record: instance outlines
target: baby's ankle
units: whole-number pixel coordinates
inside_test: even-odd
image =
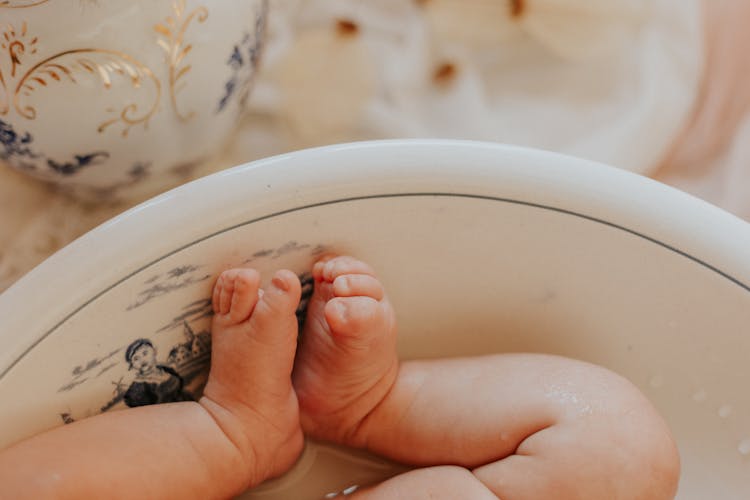
[[[373,381],[369,388],[346,405],[332,412],[325,406],[318,406],[320,399],[316,397],[305,398],[304,394],[298,393],[300,404],[300,419],[302,428],[305,434],[315,439],[322,440],[345,446],[357,448],[367,448],[372,429],[378,427],[388,419],[380,410],[385,404],[398,376],[399,368],[398,360],[394,358],[394,362],[389,369],[384,372],[381,377]]]
[[[213,418],[235,450],[242,463],[242,474],[247,474],[246,481],[247,489],[256,486],[268,479],[278,476],[290,468],[301,453],[304,445],[304,437],[297,417],[294,422],[287,421],[290,415],[297,415],[297,412],[281,412],[276,416],[286,421],[272,421],[263,412],[249,407],[239,400],[217,401],[205,395],[198,402]],[[288,403],[296,408],[296,400],[292,397]]]

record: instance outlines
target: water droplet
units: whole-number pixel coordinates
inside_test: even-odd
[[[746,439],[741,440],[738,445],[738,450],[741,455],[746,456],[750,455],[750,438],[746,438]]]
[[[354,485],[345,489],[340,492],[334,492],[328,493],[323,497],[326,499],[330,499],[337,498],[341,496],[348,496],[355,492],[359,487],[359,485]]]
[[[704,390],[700,390],[695,392],[692,396],[692,398],[694,401],[699,403],[705,401],[707,398],[707,392]]]
[[[725,404],[720,407],[717,411],[718,416],[722,418],[726,418],[731,414],[732,410],[732,406],[728,404]]]
[[[650,382],[651,387],[656,388],[663,386],[664,382],[664,378],[660,375],[656,375],[651,378],[649,384]]]

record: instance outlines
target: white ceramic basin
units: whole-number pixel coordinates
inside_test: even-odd
[[[550,352],[595,362],[623,374],[641,388],[667,418],[679,442],[684,467],[678,499],[748,499],[750,493],[750,225],[706,203],[642,177],[597,164],[545,152],[484,143],[418,140],[340,145],[279,156],[219,173],[162,195],[101,226],[56,254],[0,296],[0,445],[73,419],[125,407],[118,397],[130,382],[123,350],[140,336],[153,340],[160,361],[173,363],[193,388],[199,385],[207,359],[202,342],[210,321],[206,313],[213,277],[230,265],[251,265],[266,273],[284,266],[303,273],[322,249],[351,253],[373,264],[387,286],[400,320],[400,353],[409,358],[507,351]],[[310,498],[392,472],[388,466],[366,457],[347,457],[312,443],[291,474],[249,495],[258,498]]]

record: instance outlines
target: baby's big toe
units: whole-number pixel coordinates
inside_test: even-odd
[[[270,336],[275,335],[277,331],[289,329],[289,324],[293,323],[296,328],[296,309],[299,303],[301,292],[301,286],[298,278],[292,271],[282,270],[276,273],[272,279],[270,286],[266,288],[253,313],[251,321],[257,336]]]
[[[325,305],[325,317],[334,339],[338,341],[351,341],[368,343],[374,339],[373,334],[388,331],[387,316],[384,308],[384,304],[371,297],[361,296],[352,297],[338,297],[331,300]]]

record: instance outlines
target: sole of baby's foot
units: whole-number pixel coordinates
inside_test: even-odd
[[[291,382],[297,335],[297,323],[295,311],[300,299],[300,284],[296,275],[290,271],[280,271],[275,274],[269,286],[260,290],[260,273],[251,269],[232,269],[222,273],[215,284],[212,299],[213,307],[211,368],[201,403],[213,416],[250,465],[248,486],[254,486],[268,478],[278,476],[292,466],[303,448],[303,437],[299,420],[299,407]]]
[[[361,446],[364,438],[357,433],[366,418],[386,396],[395,381],[398,370],[398,360],[396,350],[396,323],[393,309],[385,294],[383,287],[367,264],[347,256],[329,256],[318,261],[313,267],[314,291],[310,300],[293,374],[293,383],[299,399],[303,431],[312,437],[346,445]]]

